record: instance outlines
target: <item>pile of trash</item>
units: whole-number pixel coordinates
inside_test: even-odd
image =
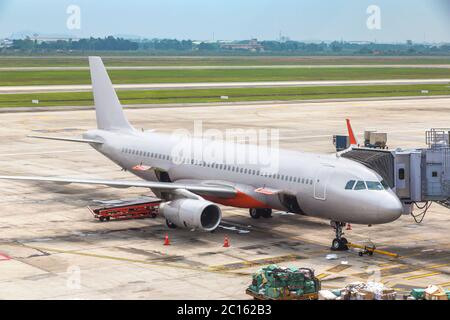
[[[450,290],[445,290],[441,287],[436,285],[430,285],[425,289],[413,289],[411,292],[411,296],[407,298],[409,299],[414,300],[450,300]]]
[[[396,300],[396,294],[394,290],[388,287],[381,283],[377,282],[369,282],[365,283],[361,282],[357,282],[349,284],[344,288],[342,289],[332,290],[323,290],[319,291],[319,300]]]
[[[252,283],[248,289],[254,292],[274,299],[281,298],[285,298],[293,295],[296,296],[302,296],[306,294],[317,293],[320,289],[320,282],[314,275],[314,270],[306,268],[282,267],[275,265],[270,265],[257,271],[257,272],[253,274]]]

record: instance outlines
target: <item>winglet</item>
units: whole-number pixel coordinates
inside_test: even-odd
[[[354,134],[350,121],[350,119],[346,119],[347,128],[349,136],[349,142],[351,146],[356,145],[357,145],[357,140]]]

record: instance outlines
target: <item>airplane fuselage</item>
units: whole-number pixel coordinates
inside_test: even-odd
[[[181,162],[173,152],[179,145],[179,141],[174,141],[170,135],[152,132],[115,133],[115,131],[93,130],[86,133],[83,137],[91,139],[101,139],[105,143],[93,147],[118,165],[147,181],[161,180],[182,182],[203,181],[203,183],[217,183],[230,185],[240,191],[235,199],[207,198],[211,201],[235,207],[248,208],[269,208],[286,211],[342,222],[361,224],[378,224],[390,222],[400,218],[403,206],[393,191],[387,187],[381,185],[382,179],[377,173],[354,161],[333,155],[306,153],[277,149],[277,171],[268,172],[266,166],[257,163],[245,164],[233,163],[194,156]],[[232,148],[236,154],[246,153],[249,157],[252,153],[264,154],[263,147],[227,143],[223,141],[222,149]],[[204,140],[192,139],[184,143],[205,148]]]

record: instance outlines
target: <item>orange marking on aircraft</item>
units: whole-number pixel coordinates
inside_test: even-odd
[[[264,203],[238,190],[236,196],[233,198],[226,199],[210,196],[204,196],[204,198],[208,200],[219,204],[240,208],[271,208]]]
[[[347,127],[349,135],[349,139],[350,145],[357,145],[357,141],[353,131],[352,127],[350,123],[350,119],[346,119]]]

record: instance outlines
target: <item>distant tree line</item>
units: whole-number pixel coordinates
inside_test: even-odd
[[[130,51],[155,52],[161,53],[168,52],[180,52],[184,53],[195,52],[217,52],[221,53],[240,52],[249,52],[252,50],[239,49],[233,50],[219,42],[194,42],[190,40],[162,39],[141,40],[137,41],[109,36],[104,38],[94,38],[75,40],[39,41],[28,38],[24,40],[14,40],[12,46],[2,50],[12,50],[24,52],[82,51]],[[287,41],[262,41],[258,42],[258,53],[272,54],[303,54],[360,55],[450,55],[450,44],[440,45],[415,44],[410,41],[400,44],[366,43],[356,43],[352,42],[336,41],[329,43],[309,43],[289,40]],[[236,41],[235,44],[245,44],[247,41]]]
[[[110,36],[105,38],[96,38],[82,39],[74,41],[70,40],[44,41],[39,41],[28,38],[24,40],[14,40],[11,49],[23,51],[58,51],[56,50],[65,51],[134,51],[139,49],[139,43],[129,40]]]

